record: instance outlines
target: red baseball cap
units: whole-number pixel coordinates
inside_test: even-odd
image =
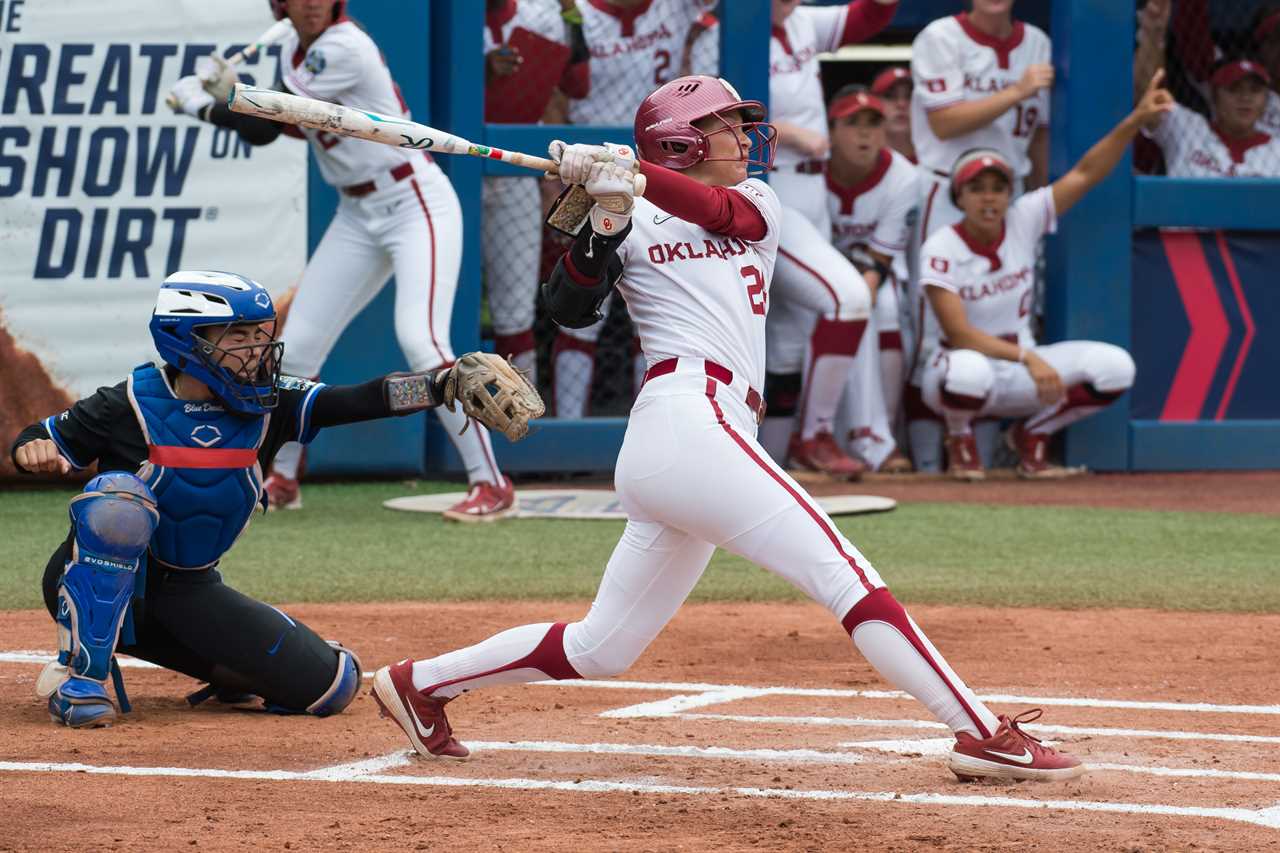
[[[852,115],[865,110],[873,111],[881,116],[885,116],[885,106],[882,100],[874,95],[866,92],[856,92],[839,98],[833,101],[829,107],[828,116],[829,121]]]
[[[1245,77],[1251,76],[1256,77],[1266,85],[1271,85],[1271,76],[1264,67],[1257,63],[1249,60],[1238,60],[1223,65],[1214,71],[1210,79],[1211,86],[1220,87],[1228,86]]]
[[[895,85],[899,82],[905,80],[910,83],[912,78],[909,70],[903,66],[895,66],[883,70],[872,82],[870,90],[872,94],[880,96],[884,95]]]
[[[982,173],[989,170],[1002,173],[1012,185],[1014,178],[1014,170],[1001,153],[993,149],[976,149],[962,154],[952,169],[951,186],[953,194],[958,194],[959,189],[965,184],[975,179]]]

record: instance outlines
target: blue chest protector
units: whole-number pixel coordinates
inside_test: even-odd
[[[160,518],[149,548],[154,558],[177,568],[197,569],[215,564],[247,527],[262,495],[262,473],[256,455],[266,435],[270,415],[245,417],[231,414],[215,402],[196,402],[177,399],[162,371],[149,363],[135,368],[128,381],[128,395],[148,446],[149,459],[138,472],[155,497]]]

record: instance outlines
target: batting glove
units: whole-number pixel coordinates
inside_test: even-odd
[[[559,175],[564,185],[585,184],[589,176],[591,167],[597,163],[618,163],[633,172],[637,166],[634,154],[628,146],[622,146],[607,143],[603,145],[568,144],[556,139],[549,145],[549,157],[559,165]]]
[[[634,175],[628,168],[616,163],[595,163],[591,169],[584,187],[596,202],[590,213],[593,231],[604,236],[612,236],[621,232],[629,223],[634,205]]]
[[[196,61],[196,74],[202,81],[204,90],[216,100],[225,102],[239,78],[235,69],[225,58],[218,54],[211,54]]]
[[[198,119],[202,118],[201,111],[215,102],[213,96],[204,91],[201,80],[196,74],[180,78],[170,90],[178,105],[174,108],[175,113],[183,113]]]

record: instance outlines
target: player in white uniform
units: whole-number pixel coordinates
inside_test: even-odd
[[[533,331],[542,235],[542,199],[537,176],[484,176],[482,190],[482,258],[496,353],[512,359],[536,387],[536,350]],[[514,73],[526,59],[508,44],[517,28],[552,42],[574,48],[580,46],[582,38],[573,39],[557,0],[487,0],[483,47],[486,58],[486,82]],[[581,56],[571,52],[559,86],[578,97],[586,94],[588,82],[585,50]],[[513,121],[502,114],[504,106],[489,95],[486,102],[486,122]],[[529,92],[519,92],[519,96],[536,96]]]
[[[975,416],[1026,418],[1011,435],[1019,456],[1018,473],[1025,477],[1053,477],[1066,473],[1048,463],[1047,448],[1050,435],[1111,403],[1132,385],[1136,368],[1129,354],[1118,346],[1094,341],[1066,341],[1038,347],[1030,329],[1036,247],[1042,236],[1055,230],[1057,217],[1065,213],[1114,168],[1143,125],[1156,121],[1174,107],[1170,94],[1160,86],[1164,73],[1155,75],[1137,107],[1060,179],[1011,203],[1015,170],[995,149],[979,149],[960,158],[954,170],[950,192],[965,215],[961,223],[935,232],[923,245],[920,284],[927,296],[923,344],[924,365],[919,376],[925,402],[946,419],[950,475],[959,479],[982,479],[984,473],[971,430]]]
[[[773,33],[770,44],[770,96],[780,143],[770,183],[787,209],[780,243],[775,308],[769,320],[769,415],[762,433],[763,443],[778,460],[788,456],[792,465],[847,478],[858,478],[867,466],[846,454],[834,437],[834,418],[870,314],[871,296],[861,274],[830,245],[831,228],[823,175],[829,147],[826,107],[819,71],[818,54],[867,39],[888,25],[897,9],[897,0],[863,0],[833,7],[801,7],[796,0],[774,0],[772,13]]]
[[[574,124],[611,125],[628,126],[649,89],[679,76],[681,62],[690,53],[690,35],[704,15],[718,0],[577,0],[582,20],[582,30],[590,55],[590,89],[585,97],[569,99],[569,121]],[[553,400],[555,415],[562,417],[581,417],[587,414],[597,342],[603,327],[603,320],[581,329],[561,329],[553,346]],[[636,374],[642,373],[643,357],[636,353]]]
[[[1049,90],[1053,79],[1050,39],[1038,28],[1013,19],[1014,0],[972,0],[970,11],[931,22],[913,41],[911,66],[914,79],[911,128],[922,176],[919,226],[921,242],[938,229],[958,222],[963,216],[949,199],[949,176],[956,159],[968,150],[985,147],[997,150],[1015,169],[1014,195],[1043,185],[1047,179],[1048,153]],[[919,387],[907,388],[908,431],[912,455],[919,471],[938,471],[941,464],[942,424],[922,416]],[[916,322],[913,331],[917,346],[924,296],[913,287],[911,313]],[[983,449],[989,451],[995,440],[994,431],[984,434]],[[918,364],[920,353],[916,350],[908,360]]]
[[[755,437],[764,370],[765,324],[783,209],[766,183],[747,179],[749,162],[767,163],[769,143],[758,133],[765,109],[757,102],[742,101],[727,83],[714,77],[685,77],[664,85],[646,99],[635,119],[635,133],[648,185],[645,198],[631,200],[631,170],[595,160],[604,147],[552,145],[562,179],[583,181],[599,204],[546,288],[553,318],[573,324],[591,316],[614,283],[627,301],[650,363],[646,382],[632,410],[616,469],[616,487],[630,520],[610,560],[591,610],[581,622],[518,626],[473,646],[424,661],[408,659],[377,671],[373,695],[424,757],[466,758],[469,750],[452,736],[444,704],[472,688],[540,680],[603,677],[623,673],[679,609],[718,546],[775,571],[829,609],[865,656],[889,681],[916,697],[957,734],[949,766],[961,777],[1068,779],[1085,772],[1078,761],[1020,733],[1016,719],[998,718],[964,685],[886,588],[870,564],[796,482],[769,458]]]
[[[1201,113],[1178,104],[1157,126],[1145,132],[1163,151],[1167,175],[1174,177],[1280,177],[1280,139],[1272,134],[1265,121],[1272,78],[1263,63],[1246,58],[1222,59],[1206,70],[1207,96],[1214,121],[1210,122]],[[1169,5],[1157,1],[1148,3],[1141,20],[1144,31],[1134,58],[1135,99],[1142,97],[1143,89],[1139,81],[1148,79],[1163,63],[1164,31],[1169,15]]]
[[[283,370],[300,377],[316,377],[342,331],[396,274],[395,334],[411,370],[418,373],[453,363],[449,330],[462,250],[461,208],[450,182],[427,154],[304,128],[300,132],[309,142],[324,180],[339,190],[340,202],[335,216],[305,270],[282,333],[284,344]],[[394,115],[409,113],[375,43],[345,15],[345,0],[271,0],[276,18],[290,17],[295,29],[281,44],[283,88],[291,93]],[[464,462],[471,485],[467,498],[446,512],[452,520],[495,520],[514,511],[514,488],[496,465],[488,431],[477,424],[463,432],[467,419],[460,409],[452,413],[443,407],[435,410]],[[248,141],[259,145],[275,140],[283,125],[228,112],[224,103],[201,91],[198,79],[189,76],[175,86],[184,113],[238,130]],[[302,446],[291,441],[276,455],[273,473],[265,485],[274,506],[301,506],[298,483]],[[225,76],[210,87],[234,83],[235,71],[220,63]]]
[[[898,314],[900,280],[895,270],[907,250],[917,208],[918,178],[914,165],[886,145],[886,105],[862,86],[850,85],[835,93],[828,109],[832,148],[826,178],[833,245],[860,270],[875,298],[869,326],[857,352],[837,419],[850,450],[875,470],[897,473],[911,471],[910,461],[898,450],[893,430],[903,379]]]

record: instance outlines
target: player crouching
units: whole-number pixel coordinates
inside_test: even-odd
[[[97,462],[100,471],[70,503],[71,530],[47,564],[43,580],[44,600],[57,625],[58,657],[41,675],[36,686],[54,722],[75,728],[111,725],[117,715],[104,685],[112,675],[122,713],[130,710],[115,656],[117,650],[210,683],[189,698],[193,705],[212,696],[237,704],[260,697],[268,711],[323,717],[343,711],[362,683],[357,655],[276,609],[225,586],[216,567],[265,501],[262,473],[284,441],[310,442],[321,428],[460,404],[465,413],[516,438],[523,435],[528,419],[543,413],[536,392],[500,358],[478,354],[465,355],[451,367],[422,373],[392,374],[355,386],[328,386],[278,374],[283,344],[275,340],[276,314],[269,292],[258,282],[225,272],[187,271],[172,274],[161,287],[149,327],[164,364],[141,364],[129,377],[22,431],[11,453],[18,471],[66,473]],[[491,397],[484,383],[500,389]]]
[[[995,149],[975,149],[959,157],[951,173],[951,194],[964,215],[962,223],[936,231],[922,247],[920,282],[927,299],[922,351],[924,401],[947,420],[948,473],[957,480],[980,480],[985,476],[971,427],[975,417],[1025,418],[1009,435],[1019,458],[1017,473],[1024,478],[1057,478],[1072,472],[1050,464],[1047,455],[1049,439],[1056,432],[1104,408],[1132,386],[1136,367],[1128,353],[1116,345],[1091,341],[1067,341],[1037,346],[1031,327],[1036,245],[1042,236],[1055,230],[1057,220],[1112,171],[1141,128],[1159,119],[1173,107],[1172,97],[1161,86],[1162,72],[1155,75],[1139,105],[1060,179],[1011,203],[1014,172],[1009,162]]]

